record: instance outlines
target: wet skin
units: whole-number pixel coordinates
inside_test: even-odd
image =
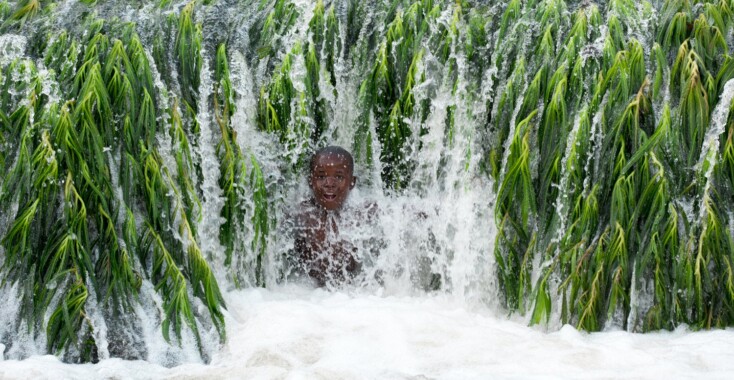
[[[357,178],[353,176],[353,170],[350,166],[347,158],[340,154],[327,153],[323,153],[316,156],[314,160],[309,178],[309,184],[312,190],[316,203],[327,211],[337,211],[342,207],[348,196],[350,191],[355,187]]]
[[[356,184],[356,178],[347,157],[333,153],[322,153],[314,157],[309,182],[313,195],[311,200],[304,202],[296,221],[296,235],[295,248],[304,271],[321,286],[331,283],[340,283],[351,277],[359,271],[360,265],[354,257],[356,248],[346,241],[340,239],[337,224],[340,212],[350,192]]]
[[[339,284],[354,276],[359,271],[360,266],[354,256],[356,249],[348,242],[340,239],[336,223],[335,216],[311,202],[306,202],[297,222],[298,226],[296,233],[295,248],[299,258],[299,262],[305,272],[321,286],[328,284]]]

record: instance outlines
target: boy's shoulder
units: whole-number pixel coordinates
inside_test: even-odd
[[[351,203],[345,207],[342,213],[344,217],[360,225],[363,223],[370,223],[375,221],[378,219],[379,209],[377,202],[370,200],[363,200],[361,201]]]
[[[297,225],[310,224],[318,219],[322,212],[321,208],[318,206],[313,198],[307,199],[300,202],[291,210],[290,217]]]
[[[285,212],[286,219],[290,219],[297,223],[302,223],[310,220],[317,219],[325,212],[317,203],[314,198],[309,198],[297,203]],[[372,220],[376,218],[379,212],[379,207],[376,201],[366,201],[362,202],[345,204],[343,208],[337,213],[333,215],[340,219],[344,217],[349,218],[355,218],[359,220]]]

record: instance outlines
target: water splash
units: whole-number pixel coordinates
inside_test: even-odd
[[[591,120],[589,148],[583,167],[582,201],[606,174],[610,134],[628,100],[616,98],[624,83],[605,84],[604,78],[614,77],[613,60],[628,54],[632,37],[642,42],[643,70],[649,77],[654,43],[660,44],[670,64],[680,46],[670,46],[658,29],[668,27],[662,2],[603,1],[599,28],[589,30],[578,57],[582,68],[599,60],[599,68],[577,88],[564,90],[568,100],[583,94],[577,105],[571,106],[558,130],[565,134],[557,183],[543,184],[538,133],[549,111],[550,76],[561,66],[573,10],[583,9],[590,18],[597,5],[589,1],[483,2],[424,1],[364,4],[354,1],[326,1],[325,10],[334,5],[338,33],[332,70],[325,60],[327,45],[320,48],[318,96],[309,98],[309,69],[305,54],[317,40],[318,27],[311,24],[320,2],[279,0],[260,2],[211,1],[191,3],[195,23],[201,23],[203,42],[197,53],[202,60],[195,108],[188,117],[198,122],[200,133],[189,133],[200,172],[190,176],[197,196],[203,200],[200,219],[175,212],[159,233],[172,235],[171,249],[184,276],[196,323],[184,324],[181,342],[166,342],[161,333],[169,295],[161,294],[150,255],[140,253],[132,265],[143,279],[128,325],[111,316],[100,293],[88,298],[86,312],[99,358],[116,357],[140,358],[169,366],[191,361],[207,361],[219,347],[207,302],[191,282],[191,269],[185,251],[192,245],[200,246],[222,289],[258,285],[261,273],[267,286],[290,281],[287,256],[294,243],[287,230],[288,210],[311,196],[300,159],[319,146],[336,143],[351,149],[371,148],[373,161],[360,160],[356,169],[360,180],[347,205],[356,211],[372,203],[379,205],[375,224],[357,226],[357,217],[346,215],[338,227],[358,248],[365,272],[344,290],[358,294],[447,294],[462,305],[504,308],[507,299],[521,293],[530,301],[538,299],[540,277],[552,269],[548,294],[553,294],[550,327],[579,322],[580,317],[566,315],[589,305],[575,304],[562,311],[568,299],[558,295],[571,267],[595,260],[605,262],[609,243],[604,231],[609,218],[611,188],[601,188],[599,225],[579,245],[590,251],[568,258],[557,250],[549,254],[541,244],[528,250],[530,277],[525,289],[508,290],[497,279],[497,257],[528,246],[529,236],[516,236],[514,241],[500,240],[495,190],[509,178],[511,146],[535,73],[548,66],[536,107],[538,116],[528,124],[531,185],[525,190],[536,194],[542,186],[561,189],[548,203],[559,223],[549,233],[537,220],[553,219],[536,208],[524,229],[543,243],[560,244],[565,233],[578,222],[578,207],[571,195],[567,167],[580,126],[579,113],[587,109]],[[44,107],[30,109],[30,125],[36,135],[46,127],[39,121],[53,112],[52,106],[78,99],[71,79],[67,86],[55,82],[44,60],[56,38],[44,39],[65,29],[81,47],[79,57],[66,57],[75,78],[87,54],[105,57],[107,47],[89,45],[96,32],[120,40],[138,33],[149,65],[158,132],[150,149],[160,155],[161,172],[176,173],[177,144],[170,132],[172,108],[186,90],[179,68],[184,57],[176,53],[177,19],[188,2],[151,2],[138,7],[121,0],[90,5],[66,0],[23,22],[3,24],[0,40],[0,66],[11,100],[0,100],[3,117],[41,98]],[[221,43],[228,47],[235,108],[231,122],[235,142],[246,158],[246,177],[262,172],[267,193],[266,205],[256,203],[254,186],[238,189],[245,223],[236,232],[232,264],[227,268],[219,236],[222,226],[223,191],[217,146],[221,141],[211,101],[216,87],[212,57]],[[711,56],[707,91],[719,92],[696,168],[706,180],[693,198],[710,196],[722,180],[714,178],[734,89],[721,48],[710,54],[697,44],[712,7],[697,6],[690,10],[689,26],[699,33],[684,42],[701,57]],[[19,327],[21,332],[0,330],[5,359],[45,353],[46,338],[41,330],[26,335],[24,322],[17,323],[22,304],[18,284],[2,287],[10,311],[0,313],[0,324]],[[272,102],[288,102],[290,112],[283,136],[261,130],[259,93],[273,81],[273,72],[289,54],[293,59],[286,75],[295,92]],[[637,324],[638,310],[649,312],[654,278],[628,284],[629,310],[619,308],[607,321],[601,306],[594,309],[602,322],[588,329]],[[124,206],[133,209],[136,235],[146,231],[152,211],[139,204],[124,205],[118,180],[121,157],[116,147],[104,146],[113,193],[108,200],[122,225]],[[387,111],[373,104],[385,99],[416,108],[410,115],[400,114],[390,121],[407,126],[395,152],[406,162],[391,160],[385,122]],[[656,99],[648,116],[660,119],[663,107],[672,106],[676,122],[686,116],[666,65],[660,98]],[[670,205],[691,204],[685,216],[703,219],[705,210],[679,189],[688,188],[685,178],[668,177],[675,184]],[[259,207],[269,209],[267,249],[263,263],[259,264],[254,216]],[[18,168],[17,138],[1,131],[0,169]],[[260,42],[268,18],[279,5],[296,13],[293,20],[275,19],[272,40]],[[1,205],[0,234],[5,237],[21,206],[17,200]],[[361,89],[384,68],[393,82],[380,88],[374,98],[367,97]],[[405,185],[394,187],[383,177],[387,169],[407,163]],[[317,126],[311,111],[298,108],[318,101],[324,104],[323,125]],[[538,46],[547,31],[554,55],[540,56]],[[35,69],[12,73],[8,66],[19,61],[34,63]],[[373,138],[360,147],[355,142],[360,126]],[[502,110],[500,102],[513,84],[512,106]],[[170,184],[166,198],[173,203],[180,185]],[[632,267],[631,277],[649,276],[649,269]],[[26,86],[38,78],[43,85],[38,95]],[[119,120],[97,120],[112,126],[120,136]],[[495,148],[503,153],[492,164],[488,152]],[[608,284],[598,290],[606,303],[610,293]],[[182,229],[187,223],[198,232],[190,238]],[[301,136],[294,126],[297,122],[310,127]],[[729,28],[724,45],[731,47],[733,28]],[[566,269],[553,269],[554,262],[568,261]],[[581,284],[580,294],[591,294],[590,284]],[[724,204],[721,215],[733,215],[730,204]],[[383,62],[377,62],[381,45],[387,52]],[[476,36],[486,39],[484,46],[473,46]],[[409,72],[415,86],[402,86]],[[633,159],[629,151],[621,150],[625,163]],[[506,19],[510,23],[501,39],[499,33]],[[2,244],[0,258],[5,261],[8,247]],[[684,238],[693,232],[680,230],[676,236]],[[57,294],[50,307],[55,308],[61,302]],[[723,230],[732,231],[730,216]],[[191,328],[203,332],[198,341]],[[504,139],[496,128],[506,128]],[[109,79],[102,87],[113,89]],[[324,133],[314,138],[318,126]]]

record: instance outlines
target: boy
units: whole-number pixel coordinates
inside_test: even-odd
[[[360,263],[355,259],[356,247],[339,236],[338,225],[341,219],[344,204],[351,190],[355,187],[357,179],[353,174],[354,164],[351,154],[341,147],[331,146],[318,150],[312,157],[310,164],[309,186],[312,191],[312,198],[302,203],[295,219],[295,250],[298,264],[306,274],[316,281],[319,286],[342,283],[351,278],[360,271]]]

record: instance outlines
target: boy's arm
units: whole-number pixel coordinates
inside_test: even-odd
[[[346,241],[342,240],[334,245],[334,251],[335,259],[346,269],[348,273],[354,274],[358,272],[361,268],[361,263],[356,259],[357,247]]]
[[[308,260],[310,251],[304,224],[304,212],[303,203],[297,207],[288,209],[284,213],[282,227],[282,233],[285,238],[293,243],[288,250],[286,260],[288,264],[292,269],[302,273],[307,271],[304,263]]]

